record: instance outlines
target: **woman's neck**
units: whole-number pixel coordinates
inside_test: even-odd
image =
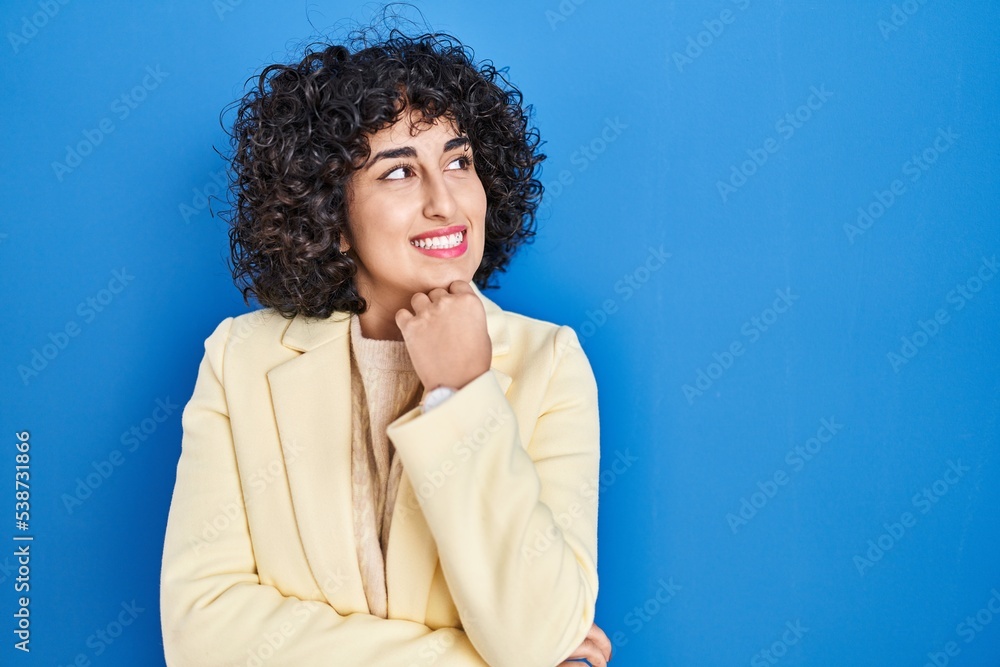
[[[379,340],[387,340],[404,341],[403,336],[395,321],[395,313],[398,309],[394,310],[390,313],[387,309],[381,308],[376,304],[369,302],[368,310],[358,316],[360,322],[362,334],[365,338]]]

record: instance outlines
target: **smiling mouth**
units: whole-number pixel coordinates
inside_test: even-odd
[[[463,230],[452,234],[415,240],[411,240],[410,244],[420,249],[429,250],[444,250],[457,247],[462,244],[465,239],[467,234],[467,230]]]

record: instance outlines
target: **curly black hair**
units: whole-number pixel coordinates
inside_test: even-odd
[[[481,289],[496,287],[488,282],[495,271],[505,271],[516,250],[534,236],[535,216],[544,189],[534,170],[547,157],[538,151],[538,130],[527,126],[533,107],[522,107],[522,95],[489,60],[474,66],[472,51],[446,32],[428,32],[412,37],[393,27],[385,39],[368,40],[369,27],[349,34],[348,45],[319,42],[309,43],[299,63],[268,65],[256,76],[256,86],[240,100],[231,134],[229,209],[230,269],[246,304],[252,294],[262,306],[272,308],[286,316],[328,317],[335,311],[366,312],[368,305],[356,288],[356,260],[339,250],[342,232],[348,239],[346,197],[349,179],[370,157],[369,136],[396,122],[407,109],[419,111],[423,122],[445,117],[470,139],[476,171],[487,195],[484,257],[472,280]]]

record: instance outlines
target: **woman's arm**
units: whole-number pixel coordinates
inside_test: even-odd
[[[161,575],[161,619],[166,663],[182,667],[265,664],[304,667],[324,665],[433,665],[462,667],[486,665],[462,630],[448,628],[433,630],[423,624],[359,613],[342,616],[327,603],[287,596],[274,587],[259,583],[244,504],[222,378],[222,359],[233,318],[226,318],[208,338],[192,396],[182,414],[183,438],[175,486],[167,523]],[[205,523],[211,525],[221,506],[229,507],[230,525],[206,546],[200,539]]]
[[[465,632],[480,654],[494,667],[525,665],[552,666],[561,662],[582,643],[593,624],[598,590],[597,563],[597,483],[599,476],[599,429],[597,388],[592,369],[573,329],[561,325],[554,334],[552,372],[527,450],[521,446],[517,419],[492,370],[483,373],[425,415],[411,410],[389,425],[388,432],[411,480],[443,479],[430,494],[418,493],[419,502],[436,541],[447,584],[459,607]]]

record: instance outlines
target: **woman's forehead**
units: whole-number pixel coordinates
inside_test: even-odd
[[[399,119],[394,123],[369,136],[369,143],[372,149],[381,148],[394,145],[415,145],[421,143],[438,143],[441,138],[446,139],[459,136],[457,124],[451,119],[442,116],[428,122],[418,111],[409,111],[403,113]]]

